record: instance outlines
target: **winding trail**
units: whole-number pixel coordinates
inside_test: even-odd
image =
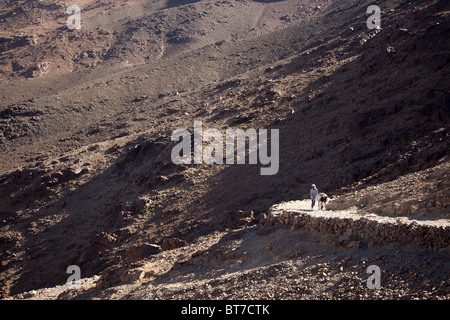
[[[355,221],[362,219],[367,219],[381,224],[386,223],[396,224],[400,223],[405,225],[414,224],[433,227],[444,227],[442,228],[450,227],[450,219],[426,219],[422,218],[401,216],[397,217],[379,215],[374,213],[366,213],[353,208],[345,210],[318,210],[316,205],[313,211],[311,208],[311,200],[296,200],[294,201],[282,202],[271,207],[270,211],[273,217],[281,216],[282,212],[287,212],[303,214],[316,218],[351,219]]]
[[[265,226],[269,227],[275,224],[291,225],[295,229],[301,229],[310,232],[318,232],[322,234],[332,234],[340,236],[342,240],[347,242],[351,240],[359,248],[361,244],[368,247],[381,246],[395,244],[416,249],[423,249],[450,254],[450,221],[446,219],[434,220],[418,219],[410,217],[396,217],[382,216],[372,213],[359,212],[356,208],[352,210],[311,210],[309,199],[281,203],[271,207]]]

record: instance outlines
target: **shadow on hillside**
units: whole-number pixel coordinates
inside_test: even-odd
[[[263,3],[268,3],[279,2],[286,1],[284,0],[253,0],[251,1]]]
[[[194,3],[201,1],[199,0],[168,0],[167,3],[166,7],[163,9],[174,8],[172,7],[177,7]]]
[[[328,62],[322,58],[336,45],[344,50],[340,59],[358,55],[329,76],[322,76],[308,84],[299,98],[286,103],[296,111],[272,123],[266,129],[279,129],[279,170],[275,175],[261,176],[261,164],[230,165],[208,181],[209,190],[199,198],[173,200],[183,206],[183,213],[161,216],[159,227],[171,223],[170,229],[180,237],[191,238],[211,233],[214,229],[225,228],[221,221],[225,212],[244,210],[266,212],[271,205],[284,201],[309,198],[310,183],[315,183],[319,189],[332,197],[339,188],[353,184],[377,173],[384,172],[373,183],[395,179],[399,175],[417,171],[435,165],[442,156],[448,153],[448,136],[437,128],[447,128],[450,118],[447,107],[450,100],[446,85],[448,66],[446,39],[447,24],[427,26],[422,34],[391,32],[387,28],[369,43],[364,46],[354,44],[344,48],[345,41],[320,45],[309,54],[310,64],[302,57],[295,59],[285,68],[279,68],[269,71],[272,79],[301,73],[310,68],[325,67]],[[101,232],[118,232],[117,243],[129,243],[130,235],[125,227],[129,224],[123,214],[124,210],[133,216],[133,208],[127,209],[126,203],[132,203],[139,195],[151,192],[156,186],[150,183],[160,176],[178,179],[178,168],[171,162],[167,144],[162,154],[150,143],[138,141],[141,147],[125,151],[113,165],[92,179],[39,210],[24,224],[23,237],[25,252],[19,263],[24,272],[12,288],[12,293],[65,283],[68,276],[65,272],[69,264],[80,264],[83,277],[96,274],[116,261],[105,253],[116,245],[107,238],[95,238]],[[33,234],[33,223],[45,223],[45,217],[59,214],[63,208],[66,214],[63,219],[40,233]],[[196,220],[197,224],[185,229],[187,220]],[[398,49],[394,53],[385,51],[388,44]],[[170,182],[183,188],[187,186],[175,180]],[[315,93],[314,97],[308,98],[308,93]],[[246,127],[252,127],[252,123],[246,123]],[[271,135],[269,131],[269,153]]]
[[[126,149],[109,168],[73,189],[59,194],[58,197],[49,198],[48,188],[45,184],[39,189],[34,190],[32,194],[13,191],[16,204],[24,201],[47,203],[14,226],[24,234],[24,242],[20,250],[25,250],[23,259],[18,262],[23,272],[10,289],[12,295],[33,289],[63,285],[70,275],[65,272],[69,265],[80,266],[82,279],[98,274],[106,268],[121,261],[123,253],[114,251],[117,246],[130,241],[133,233],[128,231],[127,227],[135,222],[136,217],[143,212],[146,203],[139,200],[139,195],[148,195],[150,187],[146,182],[151,184],[166,183],[158,180],[158,174],[168,175],[179,170],[178,166],[170,163],[170,153],[167,146],[153,141],[142,141],[138,139],[131,142]],[[77,179],[83,179],[83,175],[69,179],[72,189]],[[43,226],[47,219],[53,220],[58,219],[53,225]],[[31,185],[45,181],[38,175]],[[2,185],[2,191],[11,189],[9,185]],[[13,178],[10,184],[18,183]],[[159,220],[164,223],[164,216]]]
[[[308,56],[299,56],[283,68],[276,68],[271,71],[270,78],[275,80],[289,75],[302,74],[312,68],[325,68],[328,62],[325,56],[330,52],[341,51],[335,59],[351,59],[328,76],[324,75],[309,83],[299,98],[287,103],[296,111],[273,123],[264,129],[279,129],[279,172],[272,176],[260,175],[261,164],[230,165],[210,180],[212,188],[203,199],[203,206],[213,208],[209,212],[211,225],[217,224],[214,219],[225,212],[241,210],[252,210],[265,213],[271,205],[284,201],[309,198],[310,184],[315,183],[321,191],[332,197],[343,187],[381,183],[395,179],[401,175],[422,170],[437,165],[438,160],[449,154],[447,131],[438,128],[446,128],[450,120],[450,112],[446,107],[450,99],[445,83],[449,60],[442,58],[446,55],[445,36],[450,24],[429,25],[421,35],[397,30],[395,17],[390,20],[386,16],[384,31],[362,46],[356,34],[360,33],[367,34],[368,30],[355,30],[353,35],[340,36],[342,28],[330,26],[329,35],[336,34],[335,38],[312,49]],[[397,51],[393,53],[386,50],[387,46],[397,47]],[[253,128],[252,123],[245,123],[242,128]],[[420,30],[423,21],[415,21]],[[307,97],[310,92],[314,94],[312,98]],[[191,205],[187,210],[196,210]]]
[[[177,7],[194,3],[201,1],[199,0],[168,0],[167,3],[166,7],[164,9],[170,8]],[[251,0],[255,2],[266,3],[281,2],[286,0]]]

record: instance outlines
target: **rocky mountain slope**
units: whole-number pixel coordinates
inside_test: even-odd
[[[80,1],[82,28],[70,30],[65,26],[67,2],[21,1],[0,3],[1,44],[0,123],[0,196],[1,293],[3,298],[72,299],[238,299],[391,298],[449,299],[448,211],[450,199],[448,146],[449,142],[449,6],[447,1],[380,1],[382,29],[369,30],[366,26],[368,1],[247,1]],[[373,214],[443,222],[439,230],[410,246],[396,240],[379,243],[337,227],[313,228],[271,220],[270,208],[277,203],[308,198],[311,182],[333,198],[328,210],[352,210],[361,216]],[[260,176],[261,165],[174,164],[171,158],[173,130],[193,130],[195,120],[222,132],[230,128],[279,129],[279,169],[276,175]],[[365,285],[367,265],[378,265],[383,273],[382,290],[370,290]],[[69,290],[65,285],[68,265],[79,265],[84,282],[81,291]]]

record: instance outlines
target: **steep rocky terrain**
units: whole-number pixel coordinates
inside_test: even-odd
[[[318,299],[448,299],[450,267],[448,240],[450,191],[448,150],[450,114],[449,59],[449,6],[447,1],[380,1],[382,29],[369,30],[366,25],[368,1],[249,1],[86,1],[80,1],[82,29],[66,29],[68,1],[8,1],[0,3],[1,42],[0,87],[0,236],[1,254],[0,281],[2,298],[20,299]],[[261,164],[173,164],[171,135],[176,128],[193,131],[194,121],[202,121],[204,129],[279,129],[279,169],[276,175],[260,175]],[[364,217],[408,218],[434,226],[409,233],[392,222],[380,231],[387,241],[376,241],[377,234],[363,229],[379,227],[364,223],[347,233],[349,221],[324,223],[305,210],[302,222],[276,220],[270,210],[276,204],[308,198],[311,182],[333,198],[323,215],[348,212]],[[68,265],[79,265],[83,279],[82,290],[69,290],[65,285]],[[367,266],[378,265],[382,271],[382,287],[379,291],[366,288]],[[414,241],[406,242],[411,233]]]

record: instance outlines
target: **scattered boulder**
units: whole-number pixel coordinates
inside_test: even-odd
[[[127,270],[126,268],[127,267],[114,265],[114,266],[109,267],[104,270],[100,273],[100,278],[97,282],[96,286],[101,289],[103,289],[108,288],[121,282],[123,276]]]
[[[337,240],[333,243],[337,246],[348,246],[350,242],[350,238],[347,236],[339,236]]]
[[[187,242],[183,240],[179,239],[175,237],[171,237],[173,238],[167,238],[163,241],[162,248],[163,251],[170,250],[171,250],[182,247],[187,246]]]
[[[80,252],[80,256],[78,260],[77,264],[82,264],[88,262],[94,261],[98,257],[100,253],[106,250],[112,246],[116,241],[116,236],[112,234],[109,234],[105,232],[100,232],[89,239],[88,245]]]
[[[284,15],[286,16],[283,16],[279,19],[282,20],[288,23],[292,22],[292,18],[288,15]]]
[[[126,253],[126,259],[127,259],[129,263],[133,263],[137,261],[141,260],[153,255],[160,253],[162,250],[160,246],[155,244],[141,244],[143,245],[134,246],[129,249]]]
[[[353,249],[359,249],[360,247],[360,241],[351,241],[347,246],[348,248]]]
[[[149,207],[151,203],[151,201],[150,199],[142,198],[137,198],[131,205],[132,210],[137,213],[142,213],[146,211]]]
[[[48,67],[49,69],[50,63],[48,62],[41,62],[39,63],[38,63],[34,66],[28,69],[25,75],[29,78],[38,78],[44,75],[48,72]]]
[[[123,273],[120,277],[121,282],[133,282],[141,280],[144,278],[146,274],[145,271],[138,269],[131,269],[133,270],[129,270]]]
[[[254,214],[252,210],[240,210],[236,211],[226,212],[224,215],[224,220],[223,222],[225,226],[232,229],[236,229],[250,224],[254,221]]]
[[[261,212],[259,213],[254,213],[254,222],[260,227],[264,226],[268,218],[268,217],[267,213]]]

